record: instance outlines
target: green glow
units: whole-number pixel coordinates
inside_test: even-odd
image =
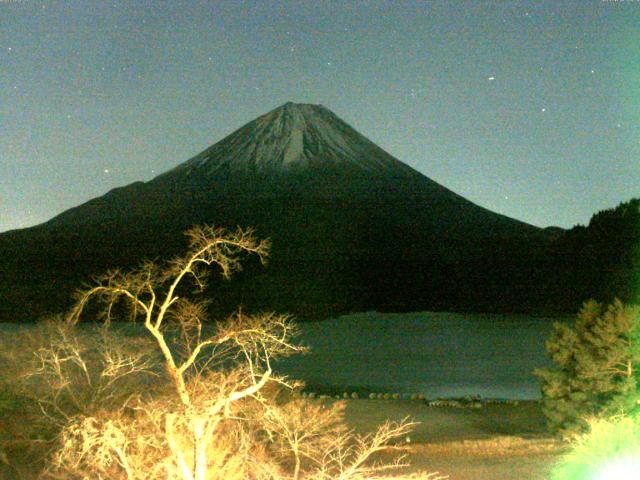
[[[637,14],[622,9],[618,12],[621,16],[619,24],[609,40],[611,59],[608,69],[618,71],[618,79],[619,91],[612,92],[611,99],[614,106],[620,113],[620,121],[617,125],[628,128],[623,141],[624,151],[633,152],[640,144],[640,131],[632,126],[640,124],[640,109],[636,108],[640,100],[640,61],[640,44],[637,40]],[[632,258],[636,266],[636,270],[632,275],[630,290],[633,296],[632,300],[640,302],[640,244],[633,245]],[[640,224],[635,227],[640,230]]]
[[[590,422],[590,432],[576,439],[573,443],[573,448],[561,461],[555,468],[552,474],[551,480],[628,480],[640,478],[640,419],[634,416],[619,416],[607,419],[597,419]]]
[[[628,456],[613,460],[597,470],[592,480],[637,480],[640,476],[640,457],[636,456]]]

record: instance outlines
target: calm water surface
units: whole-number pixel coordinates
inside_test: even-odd
[[[300,340],[312,349],[310,354],[288,358],[279,364],[282,372],[313,385],[338,387],[359,386],[392,392],[425,394],[428,398],[461,396],[468,394],[477,394],[490,398],[506,398],[531,399],[540,398],[540,385],[532,373],[532,369],[549,365],[544,349],[544,341],[551,330],[553,322],[567,320],[516,316],[439,313],[428,313],[390,314],[371,313],[351,315],[316,323],[302,324]]]
[[[522,316],[434,313],[383,314],[372,312],[345,316],[319,322],[301,324],[299,342],[311,348],[311,353],[291,357],[277,362],[276,371],[315,386],[336,388],[363,387],[376,391],[423,394],[430,398],[478,394],[487,398],[540,399],[539,383],[532,373],[534,368],[543,367],[549,364],[544,352],[544,341],[551,330],[554,321],[567,321],[561,318],[539,318]],[[0,331],[24,329],[26,335],[30,326],[1,324]]]

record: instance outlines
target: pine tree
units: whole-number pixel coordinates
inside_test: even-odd
[[[564,435],[585,432],[588,427],[587,418],[628,412],[636,407],[640,384],[640,307],[625,305],[617,299],[607,307],[591,299],[583,305],[573,328],[565,323],[556,323],[545,347],[554,365],[545,369],[539,369],[534,373],[542,380],[543,410],[551,429]]]

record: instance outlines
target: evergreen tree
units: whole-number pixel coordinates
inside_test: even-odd
[[[635,408],[639,397],[640,376],[640,307],[625,305],[617,299],[607,307],[591,299],[584,304],[573,327],[564,323],[556,323],[545,347],[554,365],[545,369],[539,369],[534,373],[542,380],[543,410],[551,429],[565,435],[584,432],[588,428],[587,418],[610,415]]]

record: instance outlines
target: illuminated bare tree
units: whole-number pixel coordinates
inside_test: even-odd
[[[243,321],[230,322],[214,336],[202,339],[202,322],[206,314],[206,303],[202,301],[196,302],[178,296],[177,291],[182,282],[190,278],[201,290],[206,286],[207,268],[217,264],[225,278],[241,269],[240,256],[243,252],[257,254],[263,263],[268,255],[269,245],[267,241],[256,241],[252,231],[239,229],[233,233],[207,226],[197,226],[187,232],[190,242],[190,248],[186,255],[177,257],[162,269],[152,262],[146,262],[138,269],[125,273],[118,270],[109,272],[96,280],[96,285],[78,293],[77,304],[69,314],[69,320],[74,323],[78,321],[87,303],[93,298],[105,304],[106,321],[110,321],[114,305],[123,299],[130,304],[132,319],[143,316],[144,326],[156,341],[164,358],[167,372],[183,404],[190,407],[191,401],[185,379],[187,374],[207,348],[213,351],[227,343],[234,343],[241,348],[252,366],[256,357],[266,362],[268,368],[258,376],[254,384],[243,391],[233,392],[228,401],[233,401],[256,392],[266,383],[272,372],[269,366],[269,356],[288,351],[293,352],[299,350],[285,340],[290,334],[290,324],[285,316],[254,319],[245,326]],[[177,324],[181,332],[189,354],[184,358],[178,360],[168,343],[166,331]]]
[[[96,279],[96,284],[78,293],[77,302],[67,318],[72,323],[77,323],[90,300],[94,299],[104,304],[105,321],[110,322],[118,304],[123,300],[130,308],[130,316],[134,320],[142,316],[144,327],[154,338],[164,358],[166,372],[181,402],[184,411],[170,412],[165,416],[165,434],[183,477],[188,478],[187,471],[193,470],[194,478],[203,478],[207,468],[206,439],[210,439],[222,420],[231,416],[231,404],[249,396],[260,400],[259,391],[270,381],[286,384],[284,380],[273,376],[270,359],[304,350],[289,342],[295,327],[288,316],[269,314],[254,316],[237,315],[218,326],[211,335],[204,335],[203,321],[206,316],[206,300],[194,301],[179,296],[178,291],[188,279],[202,291],[206,285],[208,266],[219,266],[225,279],[241,268],[240,258],[243,253],[256,254],[264,264],[269,250],[269,242],[256,240],[252,231],[239,229],[233,233],[200,225],[187,231],[191,246],[185,256],[177,257],[162,268],[152,262],[146,262],[139,268],[130,272],[112,271]],[[190,430],[193,435],[194,457],[188,466],[179,432],[184,429],[184,418],[189,418]],[[216,372],[213,368],[228,364],[239,356],[243,362],[233,362],[235,369],[232,374],[218,375],[215,381],[211,381]]]
[[[233,233],[205,226],[189,230],[190,246],[188,252],[163,266],[148,261],[132,272],[113,271],[97,278],[95,284],[79,292],[76,304],[68,316],[68,324],[77,325],[92,299],[102,303],[105,325],[129,305],[129,319],[140,319],[161,352],[171,392],[156,391],[151,395],[141,394],[125,407],[105,410],[96,408],[93,413],[70,417],[60,436],[60,445],[42,478],[113,478],[131,480],[166,478],[172,480],[257,479],[360,480],[402,465],[400,461],[377,464],[371,463],[371,456],[383,450],[385,444],[406,434],[411,423],[388,424],[369,437],[357,436],[341,427],[340,404],[328,407],[289,398],[295,384],[274,374],[271,360],[305,350],[292,342],[296,328],[289,316],[275,314],[247,315],[239,313],[213,326],[205,324],[207,301],[194,301],[181,296],[187,283],[191,283],[201,290],[205,289],[208,266],[218,266],[226,278],[239,269],[242,254],[256,254],[263,263],[269,251],[268,242],[256,240],[252,231],[238,230]],[[82,372],[83,351],[73,357]],[[55,359],[47,364],[56,367]]]

